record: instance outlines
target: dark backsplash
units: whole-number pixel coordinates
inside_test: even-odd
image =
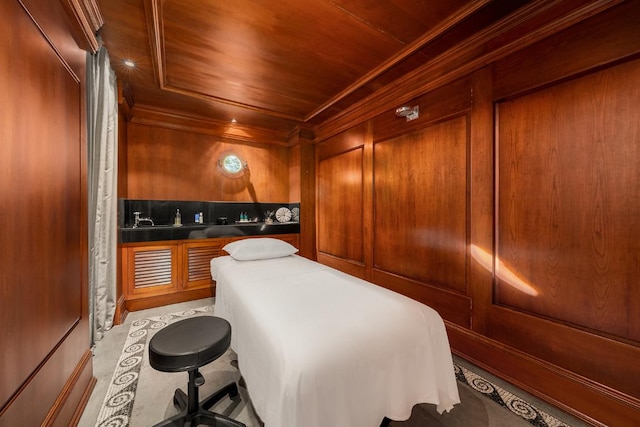
[[[239,220],[241,212],[246,212],[250,220],[257,218],[259,222],[263,222],[265,218],[264,212],[268,210],[274,211],[281,207],[286,207],[290,209],[299,208],[300,203],[270,203],[234,202],[186,201],[161,200],[119,199],[118,212],[119,228],[131,228],[134,223],[134,212],[141,212],[140,217],[150,217],[156,225],[166,225],[173,224],[177,208],[180,210],[183,225],[195,224],[195,214],[202,211],[204,217],[203,224],[216,224],[219,217],[226,217],[230,225]]]

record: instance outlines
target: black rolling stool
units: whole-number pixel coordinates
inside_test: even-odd
[[[235,382],[231,383],[199,402],[198,387],[204,384],[204,379],[198,368],[211,362],[223,355],[230,346],[231,336],[231,325],[225,320],[217,317],[207,316],[201,316],[182,320],[165,327],[154,335],[149,344],[149,356],[150,364],[154,369],[165,372],[178,372],[189,371],[188,394],[177,388],[173,399],[174,405],[182,412],[154,426],[182,426],[187,425],[196,426],[201,424],[213,426],[236,427],[246,427],[243,423],[207,410],[214,404],[227,395],[232,399],[238,397],[238,389]]]

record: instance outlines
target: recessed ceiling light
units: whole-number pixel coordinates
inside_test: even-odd
[[[122,61],[125,66],[132,68],[134,68],[136,65],[134,61],[130,59],[125,59]]]
[[[231,123],[237,123],[237,120],[234,118],[232,118],[231,121]]]

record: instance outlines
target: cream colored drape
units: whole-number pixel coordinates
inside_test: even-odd
[[[118,129],[117,90],[115,74],[111,67],[108,52],[104,46],[94,55],[87,55],[87,117],[88,139],[87,143],[88,163],[88,188],[89,282],[89,314],[91,326],[90,337],[91,345],[102,338],[104,332],[112,327],[116,304],[116,266],[117,232],[117,143]]]

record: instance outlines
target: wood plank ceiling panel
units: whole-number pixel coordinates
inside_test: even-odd
[[[384,74],[387,83],[407,71],[397,66],[410,57],[421,56],[420,50],[423,45],[441,36],[490,4],[490,0],[391,0],[383,2],[368,0],[305,0],[237,0],[233,2],[174,0],[98,0],[105,20],[101,36],[111,55],[113,66],[121,83],[128,88],[134,103],[142,112],[149,107],[192,117],[205,118],[221,124],[235,118],[242,123],[284,134],[316,117],[335,110],[338,101],[348,100],[351,94],[364,93],[361,89],[371,85],[378,87],[377,77]],[[121,64],[127,58],[135,60],[138,66],[132,70]]]

